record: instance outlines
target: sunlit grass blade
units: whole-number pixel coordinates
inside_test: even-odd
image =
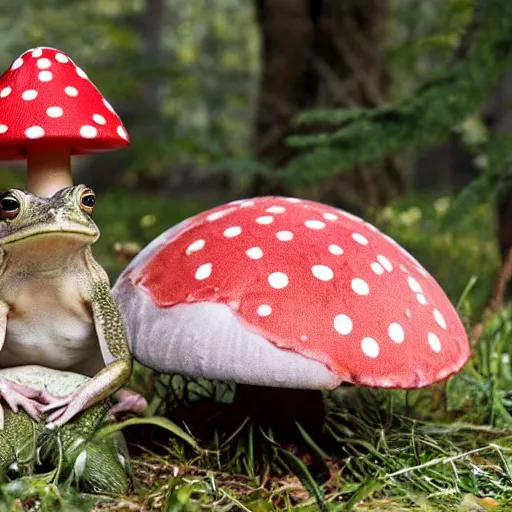
[[[290,451],[277,447],[277,451],[279,455],[292,472],[298,477],[303,485],[317,503],[319,512],[328,512],[329,508],[324,496],[324,493],[317,483],[304,463]]]
[[[97,433],[97,436],[102,437],[106,437],[115,432],[130,426],[139,425],[148,425],[157,426],[170,432],[187,443],[197,451],[202,451],[197,442],[192,436],[188,434],[180,427],[169,419],[162,417],[146,417],[142,418],[131,418],[121,422],[112,424],[101,428]]]

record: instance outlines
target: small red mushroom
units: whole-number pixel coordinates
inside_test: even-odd
[[[69,56],[54,48],[41,47],[29,50],[16,59],[0,78],[0,160],[27,159],[27,188],[30,192],[44,196],[51,196],[57,191],[72,184],[70,156],[75,155],[84,155],[121,148],[129,145],[129,138],[125,128],[113,108],[90,81],[84,71],[75,65]]]
[[[164,233],[142,251],[123,272],[113,290],[125,319],[130,344],[135,358],[145,365],[164,373],[178,373],[263,386],[319,389],[336,387],[343,382],[382,388],[419,388],[444,379],[460,370],[470,355],[468,338],[456,311],[436,281],[413,257],[390,238],[359,218],[332,207],[306,200],[277,197],[264,197],[230,203],[194,216]]]

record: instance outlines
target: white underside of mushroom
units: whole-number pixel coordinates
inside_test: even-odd
[[[248,329],[228,306],[210,302],[179,304],[169,308],[157,308],[149,297],[140,287],[135,287],[128,279],[117,282],[113,292],[122,312],[131,350],[136,360],[153,369],[166,373],[176,373],[222,380],[230,380],[239,383],[266,386],[311,389],[331,389],[337,387],[342,380],[321,363],[292,352],[280,349],[263,337]]]

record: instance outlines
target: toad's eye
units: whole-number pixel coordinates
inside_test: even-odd
[[[80,200],[80,205],[82,210],[87,213],[90,214],[94,211],[93,210],[95,203],[95,196],[94,192],[90,189],[85,189],[82,193]]]
[[[6,219],[13,218],[19,213],[20,207],[20,202],[14,196],[8,195],[0,198],[0,220]]]

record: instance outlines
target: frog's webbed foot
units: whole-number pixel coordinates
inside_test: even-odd
[[[87,407],[88,398],[84,392],[79,389],[76,392],[69,395],[42,407],[42,412],[46,412],[56,409],[47,419],[47,425],[52,428],[64,424],[77,414]],[[113,395],[119,401],[109,410],[108,415],[110,417],[121,412],[131,411],[140,412],[148,406],[146,399],[141,395],[133,390],[121,389]]]
[[[18,384],[5,378],[0,377],[0,395],[12,411],[16,413],[21,408],[25,410],[30,417],[37,421],[40,419],[43,411],[44,404],[39,401],[41,398],[41,392],[37,390],[24,386]],[[2,407],[0,404],[0,429],[3,429],[4,425],[4,416]]]
[[[111,418],[120,413],[130,411],[140,413],[148,407],[148,401],[141,395],[135,391],[123,388],[113,395],[117,402],[114,406],[112,406],[108,412],[108,417]]]
[[[45,413],[52,410],[55,411],[46,418],[46,424],[48,428],[52,428],[63,425],[69,421],[73,417],[84,409],[85,409],[87,400],[83,396],[82,394],[76,392],[44,406],[41,411]]]

